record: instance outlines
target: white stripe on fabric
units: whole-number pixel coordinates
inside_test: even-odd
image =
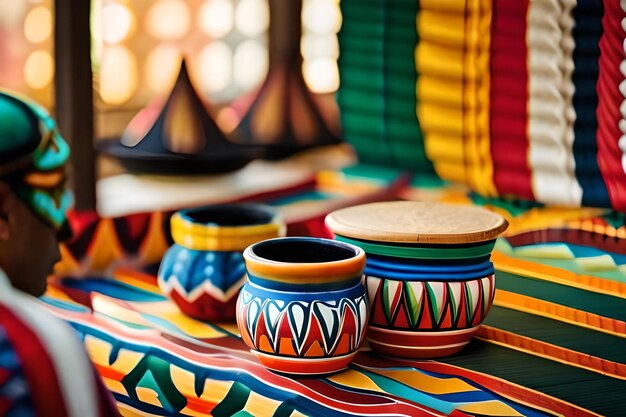
[[[575,4],[573,0],[552,0],[548,1],[531,1],[529,5],[527,39],[528,57],[529,97],[528,109],[529,113],[528,126],[529,150],[528,159],[532,174],[533,193],[539,202],[571,206],[580,206],[582,199],[582,189],[575,175],[575,162],[573,150],[573,124],[575,118],[572,101],[574,87],[572,81],[574,41],[572,35],[573,20],[567,17]]]

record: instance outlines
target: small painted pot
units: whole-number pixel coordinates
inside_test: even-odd
[[[172,236],[175,243],[167,251],[161,263],[158,274],[158,282],[161,290],[171,298],[185,314],[198,319],[207,321],[228,320],[234,319],[237,296],[245,281],[245,266],[242,253],[245,248],[256,242],[285,235],[285,226],[271,207],[257,204],[232,204],[210,206],[178,211],[171,219]]]
[[[336,240],[360,246],[367,253],[367,264],[363,274],[371,307],[368,331],[369,344],[378,354],[408,358],[431,358],[451,355],[462,349],[470,340],[488,313],[493,301],[495,290],[494,268],[490,258],[495,242],[495,237],[507,228],[507,222],[500,216],[476,207],[459,207],[442,204],[409,202],[387,202],[352,207],[331,213],[326,219],[326,224],[335,234]]]
[[[332,373],[346,368],[356,354],[364,338],[369,312],[368,301],[362,279],[362,274],[365,263],[365,254],[363,250],[355,246],[327,239],[296,237],[289,237],[264,241],[251,246],[244,252],[248,279],[239,296],[237,308],[237,323],[243,340],[257,356],[263,365],[272,370],[288,374],[315,375]]]

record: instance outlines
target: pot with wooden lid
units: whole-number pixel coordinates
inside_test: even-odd
[[[508,226],[507,221],[499,215],[478,207],[449,205],[441,203],[399,201],[366,204],[338,210],[327,216],[326,223],[338,240],[361,247],[368,255],[364,277],[371,308],[367,337],[373,350],[380,354],[408,358],[428,358],[446,356],[458,352],[468,343],[489,311],[495,292],[494,268],[490,258],[496,239]]]

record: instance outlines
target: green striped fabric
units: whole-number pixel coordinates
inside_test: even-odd
[[[389,2],[382,0],[342,0],[341,5],[343,17],[343,25],[339,35],[340,51],[339,64],[341,83],[337,96],[345,140],[353,145],[361,162],[393,167],[435,176],[432,165],[426,157],[420,128],[416,113],[416,74],[414,54],[417,38],[415,22],[419,2],[404,0]]]

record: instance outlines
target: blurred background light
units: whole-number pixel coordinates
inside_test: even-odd
[[[249,37],[254,37],[266,32],[269,26],[269,7],[266,0],[240,0],[236,8],[235,23],[237,29],[240,33]]]
[[[172,87],[179,70],[182,57],[178,49],[172,45],[162,44],[150,51],[148,55],[144,66],[145,74],[149,88],[159,95],[168,93]]]
[[[304,62],[304,77],[310,89],[315,93],[328,93],[336,91],[339,86],[339,73],[336,59],[328,57],[324,58],[318,58]]]
[[[24,78],[26,82],[31,88],[38,89],[42,89],[51,83],[54,73],[54,62],[51,54],[47,51],[38,50],[31,53],[26,60],[24,67]]]
[[[266,46],[255,40],[246,40],[236,47],[234,55],[234,78],[239,87],[245,91],[250,90],[262,82],[267,73],[269,61]]]
[[[339,43],[336,34],[318,35],[310,32],[303,34],[301,42],[302,53],[305,60],[313,59],[321,57],[328,57],[336,59],[339,57]]]
[[[21,24],[28,9],[28,4],[22,0],[0,0],[0,27],[8,29],[13,29]]]
[[[232,109],[219,113],[224,106],[258,87],[267,75],[269,63],[267,38],[270,21],[268,0],[84,0],[92,2],[92,57],[98,126],[106,131],[110,137],[108,113],[116,125],[125,125],[130,118],[154,99],[168,94],[175,80],[183,55],[189,60],[191,76],[204,99],[213,103],[225,127],[230,126],[236,115]],[[54,26],[53,0],[0,0],[0,82],[13,87],[53,108],[52,85],[54,74],[53,36]],[[339,54],[336,33],[342,24],[338,0],[303,0],[301,47],[304,61],[302,69],[307,85],[315,93],[334,93],[339,85],[336,61]]]
[[[137,60],[131,51],[126,46],[117,45],[107,47],[103,52],[100,70],[100,96],[105,103],[113,105],[120,105],[129,100],[134,93],[137,87]]]
[[[112,3],[102,7],[101,22],[102,40],[110,45],[124,41],[130,34],[135,24],[135,18],[133,12],[127,7],[118,3]]]
[[[215,38],[221,38],[227,35],[232,29],[234,25],[234,16],[233,3],[229,0],[207,0],[201,7],[198,16],[198,26],[207,34]]]
[[[201,89],[210,93],[216,93],[226,88],[231,81],[232,75],[232,66],[233,56],[231,48],[225,43],[221,41],[214,41],[205,47],[200,53],[198,59],[198,71]]]
[[[52,34],[52,14],[49,8],[42,6],[37,6],[29,11],[24,22],[24,34],[27,40],[33,43],[40,43],[50,38]]]
[[[341,13],[337,0],[304,0],[303,4],[302,21],[305,29],[318,34],[328,34],[338,32],[341,26]]]
[[[190,28],[190,12],[187,3],[182,0],[158,0],[153,2],[146,17],[148,32],[153,36],[162,40],[168,40],[180,38],[186,34]]]

